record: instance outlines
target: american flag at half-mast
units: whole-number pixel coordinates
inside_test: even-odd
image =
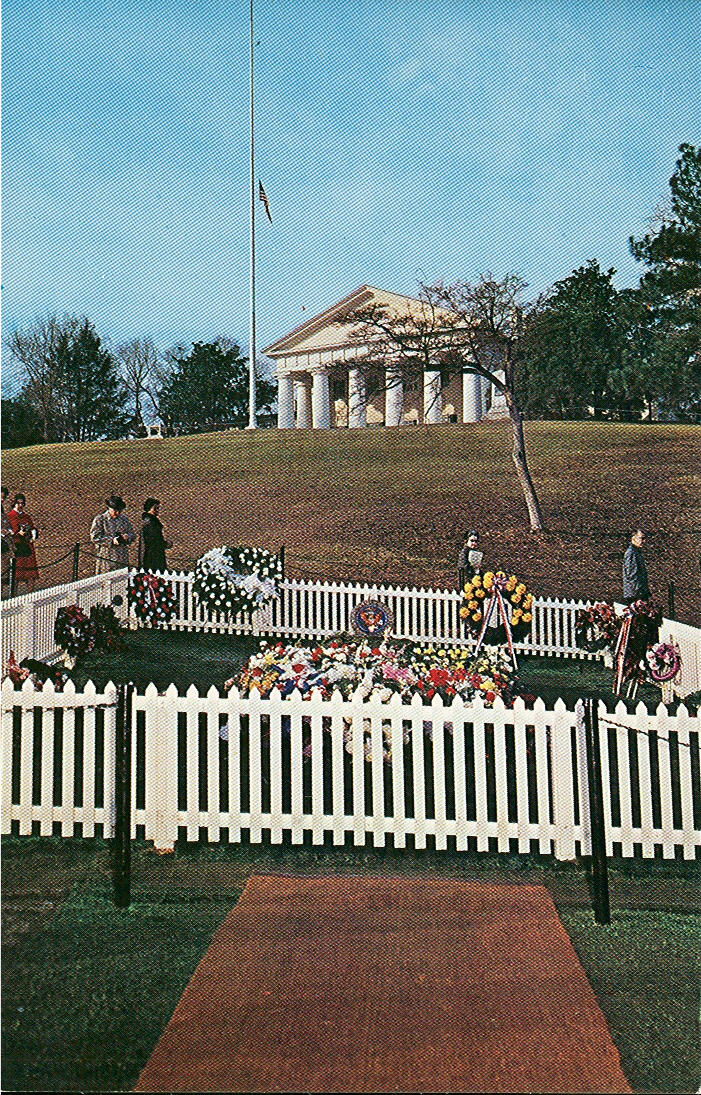
[[[263,203],[267,217],[272,224],[272,217],[270,211],[268,198],[261,181],[259,179],[259,200]]]

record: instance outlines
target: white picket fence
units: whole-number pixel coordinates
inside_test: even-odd
[[[190,841],[302,842],[344,844],[405,847],[408,839],[418,848],[553,854],[563,861],[592,851],[582,713],[558,700],[551,710],[539,699],[531,711],[519,700],[508,710],[499,699],[492,708],[458,699],[445,707],[437,696],[432,703],[351,699],[272,695],[270,699],[219,694],[214,687],[202,697],[194,686],[182,697],[173,686],[162,695],[151,685],[133,700],[132,836],[141,834],[158,848],[171,848],[180,834]],[[50,684],[38,691],[28,681],[18,691],[6,680],[2,688],[2,832],[49,834],[57,830],[64,836],[113,836],[115,789],[115,689],[75,691],[71,684],[58,694]],[[599,705],[607,855],[694,859],[701,841],[701,791],[699,787],[701,716],[692,717],[682,705],[674,716],[661,706],[651,715],[642,703],[632,715],[621,702],[612,715]],[[385,747],[391,748],[391,761],[382,759]]]
[[[114,607],[116,613],[121,620],[128,619],[128,568],[118,570],[8,599],[2,603],[2,658],[4,664],[10,652],[13,651],[18,662],[26,658],[52,661],[62,653],[54,640],[54,625],[58,609],[76,603],[87,612],[95,604],[110,604],[115,597],[121,597],[123,603]]]
[[[392,635],[398,639],[452,645],[466,645],[465,629],[459,616],[462,595],[456,590],[284,579],[280,584],[280,595],[255,616],[253,623],[241,615],[233,620],[214,614],[210,619],[194,597],[192,573],[168,572],[163,575],[172,585],[177,597],[177,615],[167,626],[172,629],[245,632],[302,637],[322,637],[350,631],[352,610],[363,600],[378,600],[393,613]],[[580,651],[574,640],[575,614],[587,602],[534,597],[532,630],[526,641],[516,644],[522,652],[591,659],[597,656]]]
[[[167,629],[304,637],[324,637],[351,630],[351,612],[361,600],[377,599],[393,611],[393,635],[399,639],[449,645],[469,644],[459,617],[461,594],[454,590],[284,579],[280,585],[280,596],[251,620],[242,615],[233,619],[215,613],[211,619],[193,595],[191,572],[167,572],[163,575],[172,585],[177,597],[177,613]],[[24,657],[50,659],[60,656],[53,639],[53,628],[57,608],[74,601],[87,608],[100,601],[109,603],[118,592],[125,602],[117,612],[125,618],[128,571],[119,571],[15,598],[3,604],[2,631],[4,658],[13,649],[19,661]],[[576,612],[589,602],[568,599],[534,598],[532,629],[527,639],[515,645],[521,653],[591,660],[604,657],[579,650],[574,639]],[[701,629],[665,619],[659,634],[678,642],[682,653],[682,675],[673,690],[682,698],[701,689]]]

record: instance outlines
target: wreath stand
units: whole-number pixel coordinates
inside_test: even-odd
[[[483,622],[474,651],[474,657],[476,658],[484,644],[486,632],[495,610],[497,610],[506,635],[506,642],[514,671],[518,671],[517,659],[513,643],[513,638],[509,616],[503,597],[502,590],[505,583],[497,580],[495,576],[492,592],[489,603],[485,612]]]

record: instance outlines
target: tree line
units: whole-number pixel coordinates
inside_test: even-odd
[[[643,417],[701,422],[701,149],[682,143],[667,197],[642,238],[629,240],[630,251],[644,268],[637,287],[618,291],[613,283],[615,269],[604,269],[592,258],[531,302],[525,300],[526,283],[514,272],[499,278],[487,272],[474,281],[419,286],[419,311],[399,318],[377,304],[357,311],[354,337],[363,351],[367,376],[382,376],[388,358],[397,364],[397,375],[410,375],[439,360],[443,374],[467,370],[479,373],[503,393],[514,425],[516,449],[523,451],[522,418],[593,418],[635,421]],[[56,441],[84,441],[144,433],[146,421],[157,416],[176,433],[247,422],[248,363],[235,342],[225,337],[159,352],[150,338],[140,338],[109,349],[86,317],[50,317],[11,332],[5,345],[19,369],[22,385],[19,395],[2,401],[4,446]],[[261,373],[258,396],[262,413],[272,409],[275,386]]]
[[[22,386],[18,396],[2,400],[2,443],[5,448],[41,443],[96,440],[146,435],[148,422],[160,418],[172,433],[187,433],[248,423],[248,361],[234,341],[222,336],[210,343],[196,342],[188,349],[181,344],[160,353],[150,337],[137,338],[110,349],[86,317],[48,316],[12,332],[5,344],[19,371]],[[276,388],[262,372],[257,379],[259,414],[270,413]]]

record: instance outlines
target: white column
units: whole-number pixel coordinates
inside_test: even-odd
[[[441,375],[439,370],[432,369],[424,371],[423,392],[424,424],[435,424],[442,422],[442,402]]]
[[[403,415],[404,387],[401,372],[391,368],[387,368],[385,376],[385,423],[386,427],[401,425]]]
[[[464,372],[462,376],[463,404],[462,419],[463,423],[474,423],[480,421],[484,413],[483,402],[483,382],[480,374]]]
[[[295,424],[294,399],[294,384],[292,376],[288,374],[278,374],[278,428],[283,429],[293,428]]]
[[[367,422],[366,389],[365,378],[359,368],[350,368],[348,375],[348,427],[365,427]]]
[[[493,386],[492,393],[491,408],[493,408],[495,413],[504,416],[508,416],[508,410],[504,394],[498,389]],[[497,374],[498,378],[502,381],[504,380],[504,375],[503,371]]]
[[[331,424],[330,389],[328,372],[319,370],[312,373],[312,422],[313,428],[329,429]]]
[[[295,379],[296,401],[296,428],[312,428],[311,378],[307,375],[299,379]]]

